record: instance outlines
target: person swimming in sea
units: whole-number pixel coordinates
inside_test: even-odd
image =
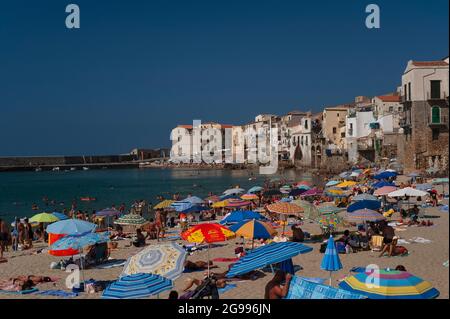
[[[32,210],[38,210],[39,208],[37,204],[33,203],[32,206]]]

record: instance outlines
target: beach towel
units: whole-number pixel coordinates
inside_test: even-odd
[[[35,288],[33,288],[26,290],[18,291],[14,291],[0,290],[0,293],[7,294],[20,294],[18,295],[29,294],[34,293],[38,291],[38,289],[34,287]]]
[[[303,277],[299,276],[300,279],[301,277],[301,279],[315,283],[323,284],[324,283],[328,280],[323,278],[317,277]]]
[[[302,279],[302,278],[297,276],[293,276],[290,284],[289,291],[285,299],[366,299],[366,297],[361,295],[352,293],[347,291],[329,286]]]
[[[421,237],[414,237],[409,241],[416,243],[427,244],[432,243],[432,241]]]
[[[48,290],[44,291],[41,291],[36,293],[36,294],[43,295],[52,296],[56,296],[60,297],[67,298],[77,297],[78,295],[77,293],[62,291],[64,290]]]
[[[237,287],[237,285],[235,284],[226,284],[226,286],[222,288],[220,288],[218,289],[219,295],[220,295],[228,291]]]
[[[406,244],[410,244],[411,243],[406,240],[402,239],[398,239],[397,244],[402,245]]]
[[[113,260],[109,260],[102,264],[96,266],[91,268],[100,269],[107,269],[124,266],[126,262],[126,260],[124,259],[111,259]]]
[[[215,258],[211,261],[216,262],[235,262],[239,260],[239,258]]]

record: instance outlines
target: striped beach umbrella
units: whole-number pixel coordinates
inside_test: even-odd
[[[333,239],[333,236],[330,236],[329,241],[328,239],[326,250],[323,258],[321,264],[321,270],[325,270],[330,272],[330,287],[332,284],[332,272],[337,271],[343,268]]]
[[[228,199],[230,200],[226,200],[226,206],[224,207],[230,208],[234,208],[243,207],[251,205],[251,203],[252,202],[239,199]]]
[[[357,182],[351,181],[345,181],[341,183],[336,185],[336,187],[341,188],[347,188],[352,186],[357,185]]]
[[[115,224],[121,225],[125,225],[140,226],[145,224],[149,222],[144,218],[138,214],[127,214],[114,221]]]
[[[36,223],[51,223],[59,221],[58,217],[57,217],[52,214],[43,212],[35,215],[29,219],[30,224],[31,223],[35,222]]]
[[[370,271],[366,269],[365,271],[346,278],[338,285],[343,289],[352,292],[365,295],[370,299],[432,299],[439,296],[439,291],[433,287],[430,283],[405,271],[388,270],[386,269],[377,271],[373,269]]]
[[[82,235],[70,235],[63,237],[52,244],[50,248],[52,250],[59,250],[76,249],[78,250],[84,248],[84,247],[93,245],[97,243],[103,243],[109,241],[109,233],[107,232],[100,233],[94,232],[96,233],[89,233]]]
[[[173,202],[170,206],[172,208],[176,210],[174,211],[180,212],[185,210],[193,206],[194,206],[194,204],[190,202],[184,201],[175,201],[177,202]]]
[[[273,243],[256,248],[241,258],[231,267],[226,276],[228,278],[230,278],[248,273],[253,270],[260,269],[273,264],[279,263],[301,254],[311,252],[313,248],[300,243],[290,242],[282,242],[278,243]]]
[[[299,206],[298,205],[286,202],[276,202],[278,203],[271,204],[267,206],[267,210],[268,210],[273,213],[283,214],[284,215],[298,215],[303,212],[303,209]]]
[[[379,200],[373,201],[375,200],[363,200],[361,201],[357,201],[353,203],[347,207],[347,212],[353,212],[357,210],[366,209],[376,210],[380,208],[381,208],[381,203]]]
[[[170,280],[161,276],[152,274],[145,274],[141,273],[139,274],[134,274],[122,277],[107,287],[102,295],[102,299],[133,299],[144,298],[161,293],[172,288],[174,283]]]
[[[296,188],[300,190],[304,190],[307,191],[311,189],[311,187],[309,185],[305,184],[300,184],[299,186],[298,184]]]
[[[301,194],[301,197],[314,196],[322,195],[323,193],[323,191],[316,188],[311,188],[313,189],[310,189]]]
[[[154,206],[153,209],[166,209],[170,208],[171,204],[175,202],[174,200],[164,200]]]
[[[368,209],[361,209],[351,212],[347,212],[345,216],[345,219],[350,222],[358,223],[371,222],[377,222],[382,220],[386,220],[386,217],[376,211]]]
[[[241,236],[245,238],[254,240],[255,239],[267,239],[271,238],[277,234],[276,230],[272,228],[272,226],[267,223],[253,219],[255,220],[243,221],[230,227],[231,231],[235,232],[236,236]]]
[[[259,199],[258,195],[250,193],[249,194],[245,194],[241,196],[241,199],[244,200],[257,200]]]
[[[140,273],[156,274],[172,280],[177,279],[182,273],[184,269],[184,264],[187,254],[184,248],[176,243],[173,242],[156,245],[152,245],[145,248],[141,251],[129,258],[124,268],[122,275],[128,275]]]

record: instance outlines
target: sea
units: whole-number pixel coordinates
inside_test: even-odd
[[[321,177],[304,170],[285,170],[280,173],[272,175],[259,175],[258,171],[238,170],[211,170],[175,169],[109,169],[65,171],[17,172],[0,172],[0,218],[9,221],[13,221],[15,217],[30,217],[41,212],[62,212],[64,208],[70,210],[72,202],[76,202],[78,208],[89,213],[113,206],[117,208],[123,203],[129,208],[135,200],[145,200],[149,203],[154,204],[158,202],[156,196],[161,195],[169,199],[176,193],[180,194],[182,198],[190,194],[204,198],[211,192],[218,195],[222,194],[224,190],[238,186],[245,189],[258,185],[262,186],[266,180],[275,181],[281,179],[292,181],[305,180],[317,185],[321,183]],[[96,201],[81,201],[80,197],[93,197]],[[34,205],[38,206],[36,210],[31,209]]]

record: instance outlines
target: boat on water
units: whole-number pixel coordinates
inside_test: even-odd
[[[89,169],[90,168],[86,167],[81,168],[86,171],[89,170]]]
[[[39,172],[43,170],[42,169],[41,167],[37,167],[35,170],[35,172]]]
[[[55,167],[51,170],[54,171],[58,171],[61,169],[59,167]]]
[[[96,198],[94,197],[81,197],[80,200],[83,201],[96,201]]]
[[[75,167],[71,167],[70,170],[71,171],[75,171],[77,169]]]

